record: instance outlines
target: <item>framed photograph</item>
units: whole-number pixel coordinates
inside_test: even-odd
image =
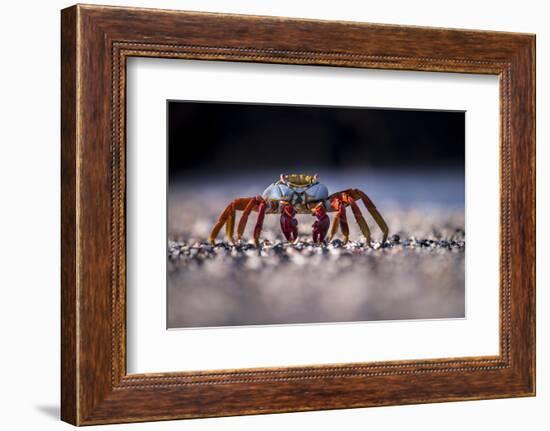
[[[535,395],[535,35],[523,34],[81,5],[62,10],[62,155],[62,420],[82,425],[528,396]]]

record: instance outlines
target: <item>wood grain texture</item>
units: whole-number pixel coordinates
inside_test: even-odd
[[[534,88],[535,40],[534,35],[245,16],[80,5],[62,10],[62,419],[76,425],[311,410],[535,395],[535,196]],[[136,56],[368,68],[495,74],[500,77],[501,133],[501,207],[500,354],[495,357],[442,358],[429,360],[276,368],[126,375],[125,322],[126,273],[125,248],[125,141],[126,58]]]
[[[61,318],[61,417],[65,420],[72,423],[77,422],[77,397],[77,378],[78,370],[76,346],[77,342],[76,255],[76,214],[77,210],[76,201],[76,66],[77,59],[76,43],[76,9],[72,8],[62,14],[61,31],[61,157],[61,252],[62,259],[61,276]]]

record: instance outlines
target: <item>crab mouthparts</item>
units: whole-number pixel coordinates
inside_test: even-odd
[[[297,187],[302,187],[311,185],[317,183],[319,178],[318,174],[311,175],[299,174],[280,174],[280,180],[285,183]]]

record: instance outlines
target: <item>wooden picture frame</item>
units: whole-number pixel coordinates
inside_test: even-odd
[[[61,42],[62,232],[61,418],[66,422],[81,425],[360,407],[525,396],[535,395],[535,35],[525,34],[415,27],[111,7],[78,5],[62,10]],[[403,70],[492,74],[500,77],[501,194],[500,199],[500,355],[494,356],[274,368],[146,374],[126,374],[125,269],[125,64],[128,57],[135,56]]]

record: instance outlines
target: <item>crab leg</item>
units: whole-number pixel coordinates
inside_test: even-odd
[[[224,210],[219,217],[210,234],[209,240],[211,244],[214,244],[217,236],[222,227],[226,224],[226,234],[231,240],[233,243],[233,238],[234,226],[236,214],[236,210],[243,210],[250,200],[255,198],[237,198],[230,203]]]
[[[356,203],[354,198],[352,196],[348,196],[348,201],[357,222],[362,232],[366,239],[367,244],[371,247],[371,237],[370,230],[359,208]]]
[[[363,203],[371,215],[377,223],[382,231],[383,235],[382,244],[386,241],[389,231],[389,229],[386,223],[370,198],[362,191],[358,189],[354,189],[355,194],[363,201]]]
[[[215,243],[215,240],[220,230],[225,223],[231,212],[231,208],[232,202],[231,204],[226,207],[226,208],[219,217],[211,232],[209,239],[210,243],[213,244]]]
[[[343,244],[346,245],[349,239],[349,227],[347,222],[346,209],[345,204],[340,200],[338,200],[338,214],[339,218],[340,226],[344,239]]]
[[[254,198],[250,199],[245,208],[242,214],[238,225],[237,232],[237,240],[241,239],[245,229],[248,219],[249,216],[254,207],[257,203],[257,198]]]
[[[266,208],[266,204],[265,202],[261,202],[258,207],[258,215],[257,220],[254,231],[254,242],[257,247],[259,244],[259,238],[262,230],[263,224]]]
[[[233,235],[234,233],[235,219],[236,213],[235,206],[235,202],[230,203],[230,211],[228,217],[226,221],[226,235],[229,239],[231,243],[235,243]]]
[[[333,220],[329,236],[329,241],[331,241],[336,233],[337,233],[339,225],[339,221],[340,217],[338,213],[334,216]]]

